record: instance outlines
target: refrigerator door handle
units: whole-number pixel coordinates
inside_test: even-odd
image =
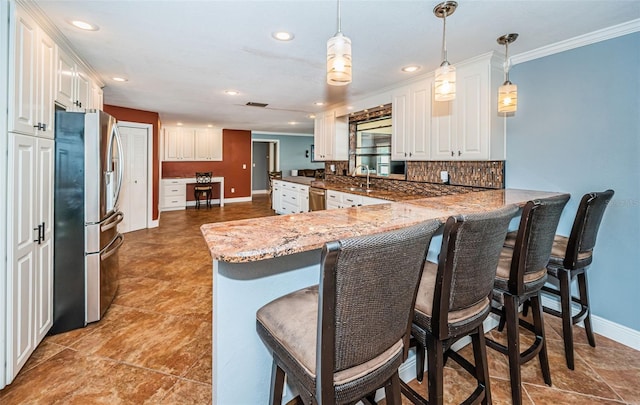
[[[101,232],[103,232],[113,228],[122,222],[124,216],[122,212],[118,211],[115,215],[113,215],[106,220],[106,221],[101,224]]]
[[[123,178],[124,170],[124,159],[122,142],[121,137],[119,133],[117,123],[113,125],[112,132],[112,136],[114,136],[117,143],[118,155],[118,169],[117,186],[115,194],[114,208],[118,206]]]
[[[105,248],[104,253],[100,254],[100,260],[103,261],[107,259],[111,256],[116,253],[124,241],[124,237],[122,234],[118,234],[116,238]]]

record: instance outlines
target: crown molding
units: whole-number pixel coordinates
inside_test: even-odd
[[[573,49],[629,34],[640,31],[640,18],[617,25],[599,30],[562,41],[526,52],[514,55],[510,58],[513,65],[526,62]]]
[[[105,82],[93,67],[89,65],[66,37],[47,16],[44,12],[35,2],[26,0],[15,0],[15,4],[35,20],[36,24],[61,48],[68,54],[78,63],[82,66],[82,70],[86,72],[102,89],[106,86]]]

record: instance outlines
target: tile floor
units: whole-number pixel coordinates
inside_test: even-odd
[[[203,223],[272,215],[265,197],[258,197],[251,203],[229,204],[221,209],[176,211],[163,213],[159,228],[128,233],[120,255],[121,275],[119,293],[104,319],[85,328],[45,338],[13,383],[0,392],[0,404],[211,404],[211,261],[198,227]],[[596,403],[601,404],[640,404],[640,353],[603,337],[597,336],[598,347],[594,349],[587,345],[584,333],[577,333],[576,371],[569,371],[565,365],[561,336],[561,324],[556,318],[546,317],[553,387],[545,386],[536,361],[529,362],[523,369],[523,394],[526,404]],[[493,399],[494,404],[511,403],[506,358],[488,348]],[[458,402],[473,389],[468,378],[454,362],[447,364],[445,387],[448,403]],[[418,385],[415,381],[411,384],[420,392],[426,390],[426,384]],[[502,334],[490,332],[497,339],[503,338]]]

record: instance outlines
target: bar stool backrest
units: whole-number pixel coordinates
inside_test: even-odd
[[[610,189],[603,192],[592,192],[584,195],[578,208],[567,245],[567,251],[565,255],[564,266],[567,269],[574,269],[585,266],[591,263],[592,259],[591,254],[585,259],[578,258],[585,253],[591,253],[595,245],[598,231],[606,208],[614,194],[613,190]]]
[[[450,217],[445,225],[439,259],[432,314],[432,323],[433,335],[442,340],[450,338],[449,319],[449,312],[459,311],[479,305],[488,300],[492,293],[497,266],[510,221],[518,211],[517,206],[508,206],[494,211]]]
[[[325,393],[329,398],[332,394],[333,373],[360,365],[380,355],[402,339],[404,340],[404,358],[406,358],[409,346],[410,329],[416,295],[431,238],[441,225],[439,220],[431,220],[417,225],[379,234],[353,238],[327,243],[322,252],[318,323],[318,342],[316,360],[317,387],[329,390]]]
[[[557,227],[563,210],[570,198],[569,194],[562,195],[528,202],[523,209],[515,243],[508,284],[509,292],[515,295],[523,295],[524,291],[524,284],[526,275],[534,273],[545,272],[550,255]]]
[[[212,172],[196,172],[196,183],[201,184],[210,184],[211,182],[212,176]]]

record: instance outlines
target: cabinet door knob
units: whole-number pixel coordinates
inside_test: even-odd
[[[458,156],[461,156],[461,151],[458,151]]]
[[[454,154],[454,151],[451,151],[451,155],[453,158]]]

